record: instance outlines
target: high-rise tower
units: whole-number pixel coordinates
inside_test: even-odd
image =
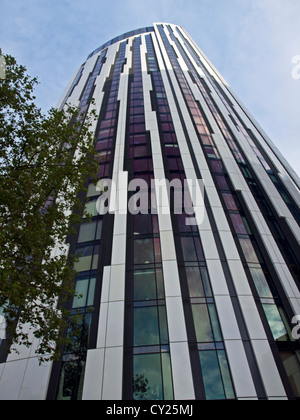
[[[299,268],[300,250],[299,178],[257,123],[236,97],[229,86],[185,31],[180,26],[158,23],[153,26],[130,32],[111,40],[94,51],[80,68],[63,96],[59,108],[70,102],[85,112],[92,106],[100,117],[94,127],[100,182],[98,191],[91,182],[88,186],[88,209],[93,215],[92,221],[79,225],[77,234],[69,238],[70,252],[77,254],[75,288],[82,295],[73,301],[73,310],[84,314],[80,340],[64,350],[60,361],[40,367],[33,351],[27,350],[18,355],[2,356],[0,367],[0,398],[21,399],[170,399],[182,400],[227,399],[300,399],[300,329],[297,323],[300,318]]]

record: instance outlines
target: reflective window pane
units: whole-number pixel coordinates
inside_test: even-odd
[[[169,344],[168,330],[167,323],[166,307],[164,306],[159,306],[158,309],[159,313],[159,317],[160,337],[160,345]]]
[[[153,241],[152,239],[138,239],[134,241],[134,264],[141,264],[152,263],[154,262],[154,258]]]
[[[225,390],[226,397],[227,399],[231,399],[235,398],[235,394],[234,391],[227,361],[226,355],[224,350],[218,350],[217,355],[218,353],[218,358],[222,377]]]
[[[214,340],[213,334],[212,332],[210,320],[207,308],[208,307],[204,304],[193,304],[192,307],[196,337],[197,342],[201,343],[202,342],[213,342]]]
[[[152,232],[152,227],[151,218],[151,214],[139,214],[134,216],[134,235],[145,234],[153,233]]]
[[[156,345],[160,344],[159,329],[158,314],[157,307],[139,307],[134,309],[134,346],[139,346]]]
[[[89,280],[89,278],[84,278],[80,279],[77,279],[75,289],[76,295],[73,300],[73,308],[85,307],[86,305],[86,300],[88,288]]]
[[[193,237],[181,237],[181,241],[183,254],[184,261],[198,261],[194,242]]]
[[[250,239],[248,239],[240,238],[239,240],[245,257],[247,262],[250,263],[259,263],[259,261],[254,248]]]
[[[85,364],[83,360],[78,359],[78,360],[63,362],[62,367],[58,389],[58,393],[57,400],[81,400],[82,396],[83,384],[83,380]]]
[[[80,228],[77,242],[80,243],[84,242],[93,241],[95,237],[95,234],[97,222],[95,221],[94,221],[90,223],[85,223],[81,224]]]
[[[150,300],[157,299],[156,287],[155,270],[136,270],[134,273],[134,301]]]
[[[259,297],[264,298],[272,298],[272,293],[268,285],[266,278],[262,269],[260,268],[256,268],[252,267],[254,268],[250,268],[250,272],[259,296]]]
[[[161,361],[160,354],[149,354],[147,355],[135,355],[134,358],[133,392],[133,396],[134,400],[163,400],[163,389],[162,376]]]
[[[218,341],[222,341],[222,336],[219,324],[219,322],[215,306],[214,304],[210,304],[208,305],[209,313],[210,317],[213,331],[214,335],[214,340],[218,342]]]
[[[263,304],[263,306],[268,322],[274,338],[277,341],[288,341],[288,336],[287,332],[276,305],[270,304]]]
[[[174,399],[173,390],[172,378],[171,367],[170,354],[168,353],[162,353],[161,356],[162,365],[163,379],[164,400],[172,400]]]
[[[212,400],[225,399],[224,390],[217,355],[215,351],[200,351],[199,353],[202,372],[204,385],[205,389],[205,395],[207,400]]]
[[[235,230],[237,234],[247,235],[248,233],[245,226],[241,216],[238,214],[230,214],[231,219]]]
[[[76,248],[75,255],[78,256],[78,261],[74,263],[74,270],[79,272],[81,271],[85,271],[90,270],[91,262],[92,262],[93,246],[88,246],[84,247]]]
[[[237,211],[238,209],[235,202],[234,197],[229,193],[224,193],[222,194],[227,208],[228,210]]]
[[[191,297],[203,297],[205,296],[200,272],[200,268],[198,266],[196,267],[186,267],[186,272],[189,289],[190,298]]]

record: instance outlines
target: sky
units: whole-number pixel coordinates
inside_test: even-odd
[[[205,54],[219,71],[246,107],[256,119],[295,170],[300,176],[300,66],[296,64],[300,62],[300,0],[83,0],[0,0],[0,46],[2,53],[13,55],[19,63],[26,66],[31,76],[37,76],[40,84],[36,91],[37,103],[45,112],[57,103],[74,73],[92,51],[110,39],[125,32],[142,27],[151,26],[153,22],[162,22],[173,23],[184,27]]]

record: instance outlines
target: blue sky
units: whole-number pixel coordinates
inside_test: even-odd
[[[164,22],[175,23],[184,27],[220,72],[238,96],[262,126],[296,171],[300,174],[300,79],[292,78],[293,57],[300,55],[300,0],[104,0],[1,0],[0,11],[0,46],[3,52],[15,56],[20,63],[26,66],[30,75],[39,77],[40,85],[36,93],[39,106],[45,111],[56,104],[75,71],[86,58],[89,53],[111,38],[133,29],[150,25],[154,22]]]

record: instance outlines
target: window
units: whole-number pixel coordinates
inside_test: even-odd
[[[207,305],[203,304],[193,304],[192,307],[193,316],[197,342],[201,343],[208,342],[212,342],[214,341],[213,334],[211,327],[209,315],[207,307]]]
[[[134,235],[147,234],[153,233],[152,232],[152,227],[151,218],[151,214],[138,214],[134,216]]]
[[[201,297],[205,297],[205,295],[201,277],[200,272],[200,268],[197,266],[193,267],[186,267],[186,273],[189,289],[189,293],[190,297],[194,298]]]
[[[173,400],[173,390],[170,357],[169,353],[157,353],[153,354],[134,355],[133,398],[136,400]]]
[[[98,215],[97,206],[96,207],[97,202],[96,198],[95,200],[91,200],[87,202],[85,206],[84,213],[91,215],[91,217]]]
[[[159,326],[158,313],[157,306],[152,307],[142,307],[134,308],[134,346],[160,345]]]
[[[219,326],[219,322],[217,316],[216,310],[214,304],[204,304],[192,304],[192,309],[194,321],[196,335],[196,339],[198,343],[205,343],[217,341],[222,341],[222,337]]]
[[[268,322],[274,338],[277,341],[288,341],[288,334],[276,305],[272,304],[263,304],[263,308],[265,312]]]
[[[155,270],[136,270],[134,273],[134,300],[137,301],[149,300],[153,300],[157,299],[157,294],[156,281]]]
[[[229,192],[229,187],[225,177],[223,176],[218,176],[220,175],[216,176],[216,179],[220,189],[223,190],[228,190]]]
[[[152,239],[139,239],[134,241],[134,264],[145,264],[152,263],[154,262],[154,258],[153,241]]]
[[[229,193],[224,193],[222,194],[226,205],[227,209],[233,211],[238,211],[238,210],[234,197]]]
[[[183,254],[184,261],[204,261],[204,257],[200,240],[198,237],[181,237],[181,242]]]
[[[78,257],[78,261],[74,263],[74,270],[78,272],[87,271],[91,269],[97,269],[99,253],[99,246],[97,245],[95,246],[85,246],[77,247],[75,251],[75,255]]]
[[[246,235],[248,234],[244,223],[242,217],[238,214],[230,214],[231,219],[235,230],[237,234]]]
[[[258,267],[256,268],[251,266],[250,271],[251,275],[258,293],[259,297],[264,298],[273,298],[272,293],[267,282],[266,278],[262,269]]]
[[[95,292],[96,278],[87,276],[88,277],[77,278],[76,282],[75,293],[76,291],[76,296],[74,297],[73,302],[72,308],[79,308],[88,306],[92,306],[94,303],[94,296]]]
[[[74,360],[70,361],[63,361],[62,367],[58,389],[58,393],[57,400],[82,400],[83,382],[83,378],[85,366],[85,361],[78,358]]]
[[[239,238],[241,239],[239,239],[245,258],[248,263],[259,263],[259,261],[252,243],[250,239]]]
[[[77,242],[79,243],[97,240],[99,240],[101,236],[102,226],[102,220],[98,220],[100,221],[93,221],[89,223],[85,223],[81,224],[79,231],[78,239]]]
[[[224,350],[219,350],[217,351],[211,350],[207,351],[200,351],[199,354],[202,372],[205,391],[206,399],[211,400],[233,399],[235,397],[231,379],[226,356]]]

